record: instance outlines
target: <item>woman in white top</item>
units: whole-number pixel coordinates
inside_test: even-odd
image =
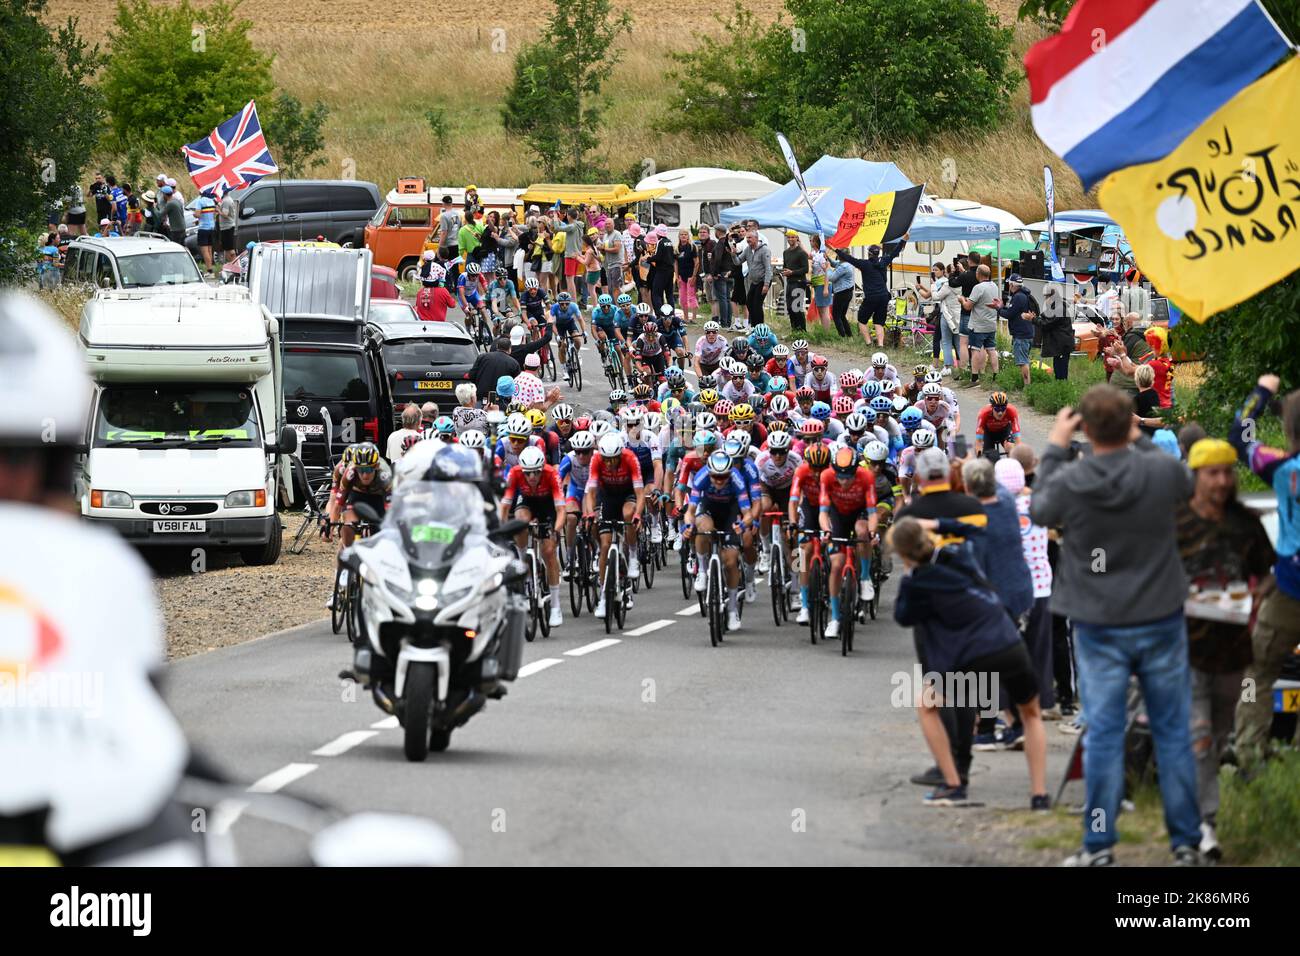
[[[832,328],[831,319],[832,289],[828,278],[828,264],[820,235],[813,234],[810,240],[811,248],[809,281],[813,297],[808,313],[808,321],[820,321],[822,327],[828,331]]]
[[[931,288],[927,289],[918,283],[917,291],[920,298],[933,301],[939,308],[937,327],[942,354],[943,372],[944,376],[951,375],[954,366],[960,369],[960,358],[956,347],[960,318],[960,304],[957,290],[952,287],[949,281],[947,267],[942,263],[934,263],[931,270],[932,278]]]

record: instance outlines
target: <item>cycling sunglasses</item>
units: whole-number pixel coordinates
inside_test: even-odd
[[[358,466],[357,471],[359,475],[368,475],[373,474],[377,469],[373,466]]]

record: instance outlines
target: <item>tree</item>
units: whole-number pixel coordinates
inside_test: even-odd
[[[609,0],[567,0],[553,9],[540,39],[522,48],[515,59],[513,80],[501,113],[506,131],[524,136],[538,154],[538,164],[549,177],[589,182],[593,170],[587,156],[599,145],[601,118],[605,105],[601,89],[622,56],[616,45],[620,36],[631,29],[630,14],[613,11]]]
[[[328,108],[319,101],[305,111],[299,99],[281,92],[275,100],[274,107],[264,119],[264,128],[272,156],[284,177],[295,178],[325,163],[325,158],[315,155],[324,149],[323,127],[329,113]]]
[[[218,0],[205,7],[193,7],[189,0],[181,0],[178,6],[153,5],[147,0],[119,2],[110,40],[110,54],[102,81],[113,132],[119,147],[135,135],[146,149],[174,155],[185,143],[198,140],[253,99],[269,97],[273,89],[271,74],[272,57],[257,52],[249,37],[252,21],[237,17],[239,3]]]
[[[0,242],[0,283],[13,283],[33,258],[33,245],[19,237],[44,225],[43,210],[66,196],[77,181],[99,136],[103,119],[102,97],[90,80],[101,61],[98,49],[89,47],[77,37],[75,21],[70,19],[53,34],[40,20],[46,6],[45,0],[5,0],[0,6],[0,62],[4,62],[4,95],[0,97],[0,165],[6,172],[5,189],[0,190],[0,236],[9,241]]]

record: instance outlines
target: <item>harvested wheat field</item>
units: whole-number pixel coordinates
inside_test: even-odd
[[[502,16],[486,15],[465,0],[447,0],[425,8],[364,2],[346,5],[318,0],[243,0],[239,12],[254,23],[253,38],[262,49],[275,54],[274,76],[277,86],[307,102],[320,100],[330,108],[323,165],[314,174],[338,177],[351,160],[357,177],[388,187],[400,176],[421,175],[434,183],[524,186],[541,178],[523,142],[506,135],[499,120],[500,98],[510,79],[514,53],[532,38],[550,6],[533,5]],[[609,101],[599,162],[616,177],[634,183],[643,170],[707,164],[747,169],[781,162],[774,143],[760,142],[744,133],[719,138],[656,131],[672,89],[669,53],[692,49],[695,33],[717,31],[718,25],[699,4],[669,0],[656,5],[653,18],[638,14],[607,92]],[[923,148],[900,146],[865,157],[896,162],[915,182],[929,182],[931,191],[975,199],[1013,211],[1027,221],[1042,217],[1041,166],[1055,159],[1034,135],[1028,117],[1027,92],[1023,86],[1012,99],[1005,127],[993,134],[968,136],[957,127]],[[112,24],[113,7],[51,0],[50,19],[77,16],[84,36],[103,40]],[[1058,208],[1090,205],[1073,173],[1056,161]],[[448,137],[439,144],[424,117],[427,109],[445,110]],[[749,0],[747,5],[764,19],[779,17],[783,5],[777,0]],[[1016,24],[1016,56],[1043,33],[1035,26]],[[155,157],[145,164],[183,177],[179,158]],[[989,0],[1004,21],[1013,24],[1016,0]],[[943,186],[942,171],[950,158],[959,176],[955,189]]]

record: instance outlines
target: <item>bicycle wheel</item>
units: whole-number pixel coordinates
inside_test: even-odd
[[[820,631],[824,624],[822,617],[822,603],[821,596],[823,569],[823,563],[819,557],[810,562],[808,582],[810,643],[816,645]]]
[[[536,593],[536,584],[537,580],[535,558],[530,554],[528,558],[529,571],[525,583],[525,594],[528,604],[528,621],[526,627],[525,636],[526,642],[533,642],[536,636],[538,619],[538,597]]]
[[[618,571],[617,580],[619,585],[617,589],[616,620],[620,631],[624,628],[626,620],[626,605],[624,600],[628,585],[628,581],[626,560],[620,550],[618,557]],[[635,580],[631,583],[635,586]]]
[[[583,371],[576,344],[570,346],[570,358],[569,362],[570,366],[571,380],[573,385],[577,391],[581,392],[583,385]]]
[[[353,575],[349,581],[346,622],[346,629],[349,640],[354,644],[358,641],[361,631],[360,621],[361,609],[361,592],[362,584],[359,576]]]
[[[551,627],[549,618],[550,604],[552,593],[548,582],[543,578],[539,583],[538,599],[539,611],[539,624],[541,632],[543,638],[549,638]]]
[[[779,544],[774,544],[771,549],[768,583],[771,596],[775,624],[779,627],[783,624],[786,597],[783,555]]]
[[[656,570],[657,547],[650,543],[642,541],[644,533],[638,537],[638,550],[643,550],[643,557],[641,561],[641,574],[647,590],[652,589]]]
[[[689,570],[689,557],[693,550],[684,540],[682,549],[679,553],[680,557],[680,571],[682,591],[684,599],[690,599],[692,593],[693,579]]]
[[[621,593],[618,586],[617,559],[614,555],[610,554],[607,558],[604,581],[602,583],[604,594],[605,611],[604,624],[607,635],[612,632],[616,615],[616,605],[621,604]]]
[[[571,609],[575,618],[580,617],[584,599],[583,594],[586,580],[585,559],[585,551],[583,537],[575,537],[574,549],[566,566],[569,572],[569,592]]]
[[[336,570],[333,592],[333,599],[331,609],[331,629],[334,634],[339,634],[343,627],[347,609],[347,599],[346,588],[342,583],[343,567],[339,566]]]
[[[724,598],[721,560],[715,554],[710,560],[707,593],[707,606],[711,644],[715,647],[722,642],[725,626]]]
[[[841,591],[841,655],[846,657],[853,648],[854,629],[856,625],[858,589],[856,572],[850,571],[844,575]],[[846,561],[855,559],[855,555],[850,554],[846,557]]]

